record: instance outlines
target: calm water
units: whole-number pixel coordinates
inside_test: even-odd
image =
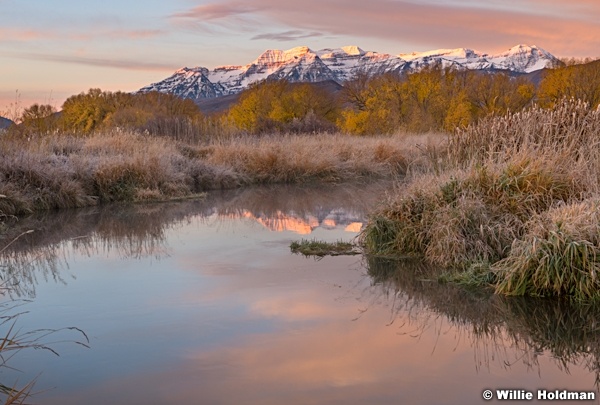
[[[40,339],[59,353],[29,349],[18,352],[7,364],[18,370],[1,369],[2,384],[20,386],[37,377],[33,402],[43,404],[390,404],[483,403],[482,390],[503,388],[595,391],[600,348],[599,312],[546,301],[514,300],[467,292],[428,281],[427,270],[416,264],[352,257],[311,259],[289,253],[289,242],[305,237],[332,241],[353,238],[365,220],[365,214],[383,193],[381,186],[316,189],[278,187],[209,194],[206,200],[61,212],[21,221],[23,229],[36,228],[8,249],[0,263],[6,279],[13,283],[12,304],[6,295],[4,305],[23,304],[4,312],[10,314],[26,311],[15,320],[20,331],[76,326],[87,333],[90,349],[72,342],[83,338],[76,330],[62,330]]]

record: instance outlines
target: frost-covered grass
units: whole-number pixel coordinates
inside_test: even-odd
[[[359,138],[341,135],[323,134],[251,137],[215,141],[201,145],[184,143],[164,137],[154,137],[116,130],[86,136],[63,134],[46,135],[25,139],[5,137],[0,139],[0,221],[8,215],[18,215],[38,210],[85,206],[114,201],[136,201],[159,200],[189,196],[210,189],[231,188],[253,184],[276,183],[302,183],[316,181],[370,180],[376,178],[404,175],[408,171],[430,164],[443,137],[431,135],[417,136],[401,135],[389,137]]]
[[[411,255],[433,264],[445,272],[449,269],[456,273],[448,278],[472,284],[492,283],[498,293],[513,295],[566,296],[581,300],[600,298],[600,284],[597,273],[600,268],[600,226],[597,202],[600,196],[600,111],[578,102],[566,101],[549,110],[543,110],[536,107],[521,113],[487,119],[453,135],[449,142],[446,164],[442,171],[412,177],[405,189],[373,212],[360,238],[368,253],[380,255]]]

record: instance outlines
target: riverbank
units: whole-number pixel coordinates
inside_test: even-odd
[[[69,134],[51,134],[26,139],[0,138],[0,220],[41,210],[89,206],[103,203],[124,201],[129,202],[163,200],[188,196],[212,189],[227,189],[256,184],[284,183],[293,184],[316,182],[369,181],[373,179],[399,177],[430,164],[446,139],[444,135],[405,135],[361,138],[342,135],[286,135],[240,138],[201,144],[189,144],[165,138],[115,130],[86,136]]]
[[[600,111],[578,102],[566,101],[551,109],[533,108],[524,112],[486,119],[455,134],[449,139],[447,165],[442,172],[411,176],[404,189],[390,198],[373,213],[360,238],[366,250],[371,255],[417,257],[441,269],[440,278],[477,286],[491,285],[499,294],[566,297],[578,300],[596,300],[600,298],[600,192]]]

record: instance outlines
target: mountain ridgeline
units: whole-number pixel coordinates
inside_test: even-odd
[[[251,84],[265,80],[271,81],[284,79],[291,83],[299,82],[310,83],[333,81],[341,84],[362,74],[372,77],[388,73],[401,75],[418,71],[426,67],[438,64],[445,68],[452,67],[489,72],[502,71],[514,75],[527,74],[558,65],[560,61],[548,52],[535,46],[518,45],[502,53],[491,55],[464,48],[454,49],[443,49],[425,52],[394,55],[365,51],[355,45],[334,49],[325,49],[314,51],[304,46],[284,51],[278,50],[267,50],[255,60],[243,66],[221,66],[210,70],[204,67],[184,68],[178,70],[171,76],[159,82],[146,86],[138,91],[144,93],[154,91],[171,94],[197,101],[236,94],[248,88]]]

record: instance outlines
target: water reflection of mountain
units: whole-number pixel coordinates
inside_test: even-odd
[[[357,233],[362,229],[363,221],[364,216],[354,212],[347,212],[343,210],[338,209],[331,211],[317,212],[316,215],[306,214],[297,214],[292,211],[287,213],[279,210],[268,214],[262,212],[254,213],[245,209],[241,213],[231,215],[231,218],[240,218],[251,219],[262,225],[269,230],[276,232],[290,231],[300,235],[306,235],[311,234],[316,228],[322,228],[330,230],[337,229],[341,229],[348,232]]]
[[[35,232],[21,236],[3,251],[0,257],[0,270],[2,278],[19,295],[34,295],[34,287],[40,277],[63,282],[59,270],[70,251],[90,255],[115,254],[125,258],[159,257],[167,252],[166,230],[177,227],[195,218],[209,218],[224,221],[230,219],[251,219],[274,231],[288,230],[304,235],[319,227],[326,229],[346,229],[354,233],[360,226],[367,212],[384,192],[386,184],[352,185],[321,187],[276,186],[211,192],[203,199],[149,204],[104,206],[81,209],[39,213],[16,222],[10,232],[0,238],[1,248],[28,229]]]
[[[408,313],[412,328],[422,331],[434,326],[442,320],[449,323],[459,331],[458,336],[469,338],[475,351],[476,367],[484,367],[494,361],[500,361],[503,367],[509,367],[517,362],[522,362],[530,369],[540,371],[540,357],[545,356],[554,360],[559,368],[568,373],[571,367],[582,367],[595,375],[595,387],[600,388],[600,305],[585,305],[553,299],[539,299],[520,297],[506,297],[495,295],[490,291],[470,291],[454,285],[447,285],[436,282],[431,270],[419,263],[401,262],[385,259],[367,258],[368,273],[373,284],[380,287],[379,292],[393,301],[393,316],[407,316],[399,313]]]
[[[252,219],[272,231],[290,231],[302,235],[308,235],[318,228],[331,229],[340,229],[350,232],[357,232],[361,229],[366,214],[383,194],[385,189],[383,185],[357,186],[330,186],[326,188],[302,188],[287,186],[283,186],[255,189],[240,193],[226,203],[219,206],[215,213],[220,216]]]

